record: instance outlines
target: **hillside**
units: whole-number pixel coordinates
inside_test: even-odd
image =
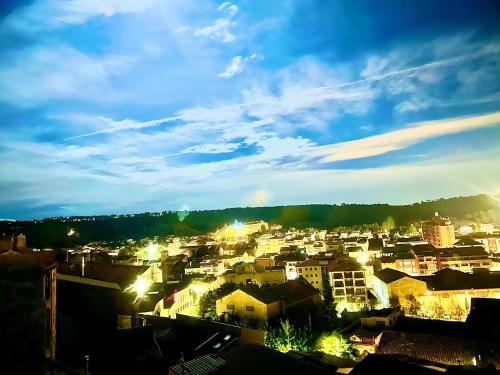
[[[491,217],[500,214],[498,204],[490,197],[486,195],[469,196],[416,203],[410,205],[366,204],[320,205],[285,206],[253,208],[231,208],[220,210],[192,211],[181,222],[176,212],[146,213],[136,215],[106,216],[91,218],[85,217],[65,219],[46,219],[42,221],[34,221],[0,222],[0,233],[10,234],[13,227],[27,234],[29,246],[69,246],[66,234],[70,228],[74,228],[79,235],[77,242],[82,243],[99,240],[119,240],[159,235],[193,235],[211,231],[236,219],[242,221],[262,219],[269,222],[298,228],[313,227],[330,229],[341,226],[353,226],[365,224],[381,223],[390,215],[397,225],[405,225],[412,221],[428,219],[438,210],[442,215],[454,218],[479,217],[481,215]]]

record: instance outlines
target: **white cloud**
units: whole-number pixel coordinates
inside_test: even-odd
[[[314,152],[314,156],[322,156],[320,162],[324,163],[329,162],[355,159],[369,157],[383,154],[408,147],[412,145],[430,138],[467,131],[480,128],[495,126],[500,124],[500,112],[495,112],[490,114],[475,116],[455,118],[431,121],[414,124],[407,128],[369,137],[322,147]]]
[[[218,7],[218,11],[226,15],[215,20],[215,21],[212,25],[200,28],[194,31],[193,36],[199,36],[206,37],[216,41],[220,41],[225,43],[234,41],[236,39],[235,35],[231,32],[231,28],[236,25],[236,22],[232,21],[232,19],[236,14],[238,10],[237,6],[229,2],[224,2]]]
[[[30,106],[41,102],[45,102],[55,99],[82,99],[94,101],[110,101],[115,100],[122,95],[112,87],[110,80],[128,70],[135,64],[135,60],[127,56],[112,55],[99,58],[93,58],[69,46],[62,45],[54,47],[43,47],[21,50],[10,59],[0,62],[0,100],[15,104]],[[106,91],[106,95],[101,94]]]
[[[110,17],[120,13],[134,13],[141,12],[149,8],[155,4],[156,0],[69,0],[63,1],[54,1],[55,10],[54,23],[73,24],[83,23],[92,18],[99,16]]]
[[[219,73],[218,76],[221,78],[230,78],[237,74],[241,73],[244,69],[247,63],[252,60],[256,59],[259,57],[255,54],[246,57],[238,56],[234,57],[229,64],[224,72]]]

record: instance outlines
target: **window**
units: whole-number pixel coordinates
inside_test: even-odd
[[[232,304],[227,304],[227,310],[234,310],[234,305]]]
[[[252,312],[256,310],[255,309],[254,306],[246,306],[246,311]]]

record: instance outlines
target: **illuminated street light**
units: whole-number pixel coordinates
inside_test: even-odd
[[[151,242],[146,248],[146,258],[150,261],[157,260],[159,256],[159,245]]]
[[[150,281],[147,280],[139,276],[135,282],[125,289],[125,291],[132,290],[136,293],[136,297],[134,301],[134,303],[139,299],[144,298],[146,295],[151,285]]]

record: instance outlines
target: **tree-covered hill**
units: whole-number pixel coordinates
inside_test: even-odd
[[[390,216],[394,219],[396,225],[405,225],[412,221],[428,219],[438,210],[442,215],[454,218],[478,217],[482,215],[495,220],[495,216],[500,214],[498,203],[492,198],[486,195],[469,196],[416,203],[408,205],[369,204],[316,205],[306,205],[248,208],[231,208],[220,210],[192,211],[185,218],[175,212],[149,213],[115,216],[100,216],[95,218],[81,217],[50,219],[34,221],[0,222],[0,232],[9,235],[14,227],[26,234],[29,246],[68,246],[67,232],[72,227],[78,234],[77,242],[82,243],[101,240],[122,240],[130,238],[140,239],[148,236],[181,235],[194,235],[211,231],[236,219],[242,221],[262,219],[269,222],[297,228],[312,227],[329,229],[341,226],[351,226],[376,223],[380,224]]]

